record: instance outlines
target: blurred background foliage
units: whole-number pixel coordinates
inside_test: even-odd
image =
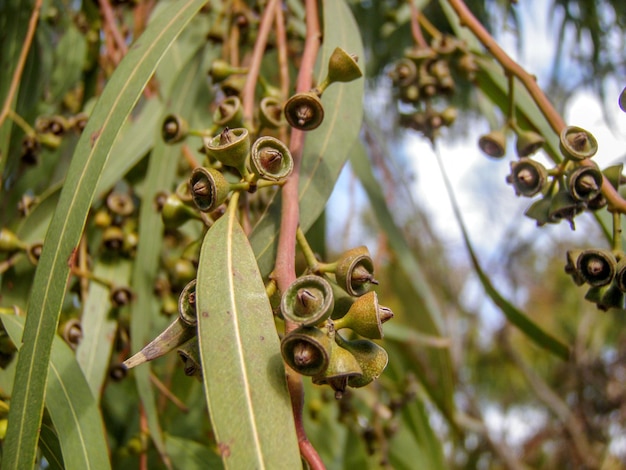
[[[509,228],[488,252],[479,250],[483,269],[515,306],[541,327],[572,349],[567,362],[543,350],[512,326],[484,293],[464,248],[436,228],[425,202],[417,197],[416,186],[429,175],[412,175],[408,135],[419,135],[397,125],[399,115],[387,73],[412,43],[409,3],[397,0],[350,0],[349,4],[358,24],[365,49],[366,83],[364,102],[366,117],[360,139],[363,145],[351,150],[351,162],[325,215],[328,221],[344,218],[340,224],[325,223],[323,216],[307,234],[317,253],[330,260],[355,244],[367,244],[374,255],[379,297],[396,313],[393,321],[386,324],[384,344],[390,355],[389,367],[376,383],[335,400],[330,390],[307,384],[305,413],[308,435],[329,468],[459,469],[586,468],[626,468],[626,319],[623,310],[598,311],[564,272],[565,250],[600,245],[605,241],[595,221],[582,221],[576,237],[560,239],[562,232],[516,231],[516,221],[504,220]],[[39,116],[88,112],[121,58],[108,41],[97,1],[46,0],[22,79],[15,109],[31,126]],[[554,17],[548,22],[549,33],[557,45],[546,90],[561,112],[574,92],[589,88],[605,106],[614,106],[616,96],[608,96],[606,84],[626,77],[624,0],[551,0]],[[183,404],[176,405],[161,395],[156,400],[167,451],[176,468],[220,467],[208,419],[192,410],[206,409],[200,383],[184,377],[176,356],[155,360],[154,374]],[[17,224],[20,203],[26,204],[25,196],[53,202],[79,136],[68,133],[58,149],[43,149],[36,166],[26,166],[20,158],[23,131],[13,125],[9,148],[4,149],[0,226],[16,229],[29,243],[42,238],[51,209],[44,210],[45,217]],[[137,412],[140,399],[133,380],[116,381],[115,373],[104,378],[101,406],[114,468],[136,468],[147,457],[150,468],[161,468],[162,462]],[[145,102],[132,113],[139,125],[123,143],[142,157],[154,149],[140,145],[153,139],[158,119],[169,105],[161,90],[174,82],[172,63],[180,67],[195,59],[200,86],[211,87],[205,73],[209,65],[194,56],[216,17],[199,16],[180,39],[179,56],[160,68],[144,95],[160,94],[159,110],[147,112]],[[467,1],[473,13],[498,38],[502,31],[513,32],[519,49],[532,27],[523,21],[548,21],[544,18],[520,18],[517,2],[502,0]],[[444,132],[442,137],[476,147],[475,123],[492,119],[484,114],[474,82],[459,81],[454,95],[445,102],[460,110],[453,132]],[[111,2],[116,19],[129,43],[141,32],[153,1]],[[2,308],[25,298],[33,268],[22,262],[2,276]],[[22,34],[33,2],[15,8],[16,2],[0,2],[0,31]],[[438,1],[416,1],[425,17],[441,32],[456,34]],[[132,186],[139,196],[145,186],[147,159],[139,158],[123,175],[122,187]],[[301,1],[284,1],[294,44],[300,40],[304,25]],[[166,236],[162,267],[179,256],[188,234]],[[106,372],[129,354],[128,338],[118,333]],[[263,2],[246,1],[251,21],[246,34],[253,36]],[[512,190],[502,182],[500,187],[486,187],[475,204],[496,204],[490,195]],[[206,117],[211,95],[204,94],[191,114],[196,124]],[[64,315],[78,316],[78,293],[69,295]],[[12,381],[10,364],[0,382],[2,398],[7,398]],[[105,256],[100,265],[112,277],[128,275],[128,268],[111,268]],[[209,6],[227,16],[232,2],[211,1]],[[123,333],[128,328],[128,311],[122,309],[117,320]],[[219,43],[220,30],[209,38],[209,46]],[[96,198],[95,209],[104,206],[104,192]],[[100,240],[95,238],[90,249],[98,253]],[[3,97],[8,85],[5,74],[0,89]],[[167,321],[159,317],[155,332]],[[448,201],[428,201],[431,207]]]

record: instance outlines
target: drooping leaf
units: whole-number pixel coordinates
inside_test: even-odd
[[[49,378],[46,388],[46,407],[56,430],[63,454],[63,464],[66,469],[106,469],[110,468],[104,429],[97,403],[92,394],[72,351],[60,338],[56,337],[53,342],[49,365],[50,371]],[[16,345],[21,344],[21,337],[24,330],[24,319],[16,316],[3,314],[1,317],[3,325]]]
[[[196,470],[210,469],[218,470],[224,467],[220,458],[215,452],[203,445],[192,440],[167,434],[165,437],[165,441],[167,452],[172,458],[175,468],[182,470]]]
[[[48,230],[41,258],[33,282],[34,288],[30,297],[22,353],[19,357],[7,432],[2,463],[5,468],[30,468],[35,461],[38,432],[43,410],[43,399],[51,347],[63,300],[70,268],[68,261],[78,244],[95,191],[100,174],[122,125],[140,96],[145,85],[168,47],[205,2],[201,0],[175,3],[155,19],[131,48],[107,84],[77,145],[55,214]]]
[[[208,231],[203,241],[199,263],[196,292],[198,317],[198,331],[205,392],[211,420],[221,456],[226,468],[300,468],[301,464],[290,401],[285,379],[285,373],[271,307],[250,244],[237,219],[233,206]]]
[[[315,222],[323,210],[341,170],[347,159],[351,144],[358,136],[362,120],[362,99],[364,87],[364,79],[359,79],[353,82],[334,84],[325,91],[322,98],[325,111],[324,121],[319,128],[308,133],[303,151],[299,187],[300,217],[300,225],[305,232]],[[358,27],[349,8],[343,0],[327,0],[323,2],[324,40],[320,55],[321,68],[318,81],[322,79],[327,70],[327,62],[333,50],[338,47],[358,56],[360,67],[364,70],[364,54]],[[251,242],[258,261],[261,272],[265,277],[271,270],[275,259],[280,210],[280,198],[276,197],[255,227],[251,236]]]

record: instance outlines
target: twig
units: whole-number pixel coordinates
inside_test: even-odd
[[[449,5],[455,10],[461,25],[469,28],[472,32],[503,68],[505,72],[518,78],[527,90],[555,133],[559,135],[566,125],[561,116],[550,102],[537,83],[536,78],[507,55],[490,34],[474,16],[462,0],[448,0]],[[605,176],[601,187],[603,196],[607,199],[609,209],[615,211],[626,214],[626,202],[609,182]],[[590,166],[594,164],[588,160],[584,160],[582,164]]]
[[[419,23],[419,19],[421,15],[414,2],[416,0],[408,0],[409,5],[411,13],[410,18],[411,30],[415,43],[421,48],[428,48],[428,44],[424,37]]]
[[[117,47],[122,56],[117,58],[117,63],[126,55],[128,48],[124,39],[116,24],[113,10],[108,0],[100,0],[99,4],[103,18],[105,23],[108,27],[115,42],[116,47]]]
[[[25,64],[32,42],[36,28],[42,3],[42,0],[36,0],[29,22],[28,28],[18,60],[2,110],[0,113],[0,126],[2,126],[12,107],[12,104],[19,85]]]
[[[152,372],[150,374],[150,379],[154,386],[158,389],[161,394],[172,402],[178,409],[184,413],[188,413],[189,409],[177,396],[173,394],[157,376]]]
[[[264,10],[250,63],[248,72],[242,94],[243,106],[243,116],[244,124],[248,125],[252,123],[254,110],[254,93],[258,78],[264,53],[271,28],[275,15],[276,5],[279,4],[278,0],[270,0]]]
[[[291,133],[290,150],[294,159],[294,171],[283,188],[282,193],[281,221],[274,275],[280,291],[284,291],[295,279],[295,255],[296,233],[299,222],[298,190],[299,176],[305,133],[294,128]],[[290,394],[298,441],[301,454],[312,470],[318,470],[326,468],[320,457],[308,439],[304,428],[303,419],[304,391],[301,376],[288,368],[286,372],[287,383]],[[306,20],[306,35],[303,56],[297,80],[297,91],[307,91],[312,87],[313,71],[320,44],[320,29],[316,0],[306,0],[305,8]],[[297,326],[292,322],[286,322],[285,329],[287,333],[294,330]]]

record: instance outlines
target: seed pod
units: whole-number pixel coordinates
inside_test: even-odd
[[[164,120],[161,130],[161,134],[164,142],[168,144],[172,144],[180,142],[186,138],[188,134],[188,126],[187,121],[178,115],[174,114],[170,114]]]
[[[332,289],[329,283],[323,277],[315,275],[306,275],[298,278],[285,290],[281,300],[281,312],[284,318],[299,324],[306,326],[311,326],[319,324],[329,318],[333,310],[334,304],[334,299]]]
[[[389,308],[379,305],[376,292],[372,291],[367,293],[356,299],[345,316],[338,319],[334,320],[334,326],[336,330],[347,328],[364,337],[372,339],[382,339],[383,335],[382,324],[394,317],[392,312]]]
[[[240,127],[242,124],[242,118],[243,114],[241,100],[236,96],[230,96],[220,103],[213,115],[213,121],[215,125],[222,127]]]
[[[567,262],[565,268],[565,273],[571,276],[575,284],[579,286],[585,283],[585,280],[580,271],[578,270],[577,263],[578,258],[582,252],[582,250],[567,250],[566,256]]]
[[[282,116],[282,107],[280,101],[276,98],[271,96],[267,96],[260,101],[259,108],[259,119],[263,128],[274,129],[281,127],[284,123]]]
[[[590,249],[582,252],[577,259],[576,266],[582,277],[589,285],[595,287],[607,285],[612,281],[615,275],[617,263],[614,254],[607,250]]]
[[[65,342],[69,345],[72,350],[76,350],[81,341],[83,337],[83,333],[82,326],[79,320],[75,318],[72,318],[61,324],[58,329],[59,333]]]
[[[478,144],[480,149],[487,155],[494,158],[502,158],[506,152],[506,135],[503,129],[499,130],[494,130],[480,137]]]
[[[308,131],[315,129],[321,124],[324,118],[324,110],[320,99],[315,92],[302,92],[294,95],[284,104],[284,114],[289,125],[299,130]]]
[[[394,69],[389,74],[393,84],[398,87],[403,88],[407,87],[415,81],[417,77],[417,68],[414,61],[406,59],[401,59],[396,62]]]
[[[183,364],[185,375],[195,377],[201,380],[202,376],[202,369],[199,348],[198,337],[196,335],[178,348],[177,352]]]
[[[545,143],[545,139],[539,134],[531,130],[523,130],[518,128],[516,131],[517,135],[516,144],[516,153],[520,158],[529,156],[537,152]]]
[[[542,226],[553,221],[550,216],[550,209],[552,201],[552,197],[550,195],[546,195],[529,206],[525,212],[526,216],[536,221],[537,226]]]
[[[218,59],[213,61],[210,68],[208,73],[214,83],[219,83],[225,80],[232,75],[237,74],[243,74],[247,73],[248,69],[244,68],[234,67],[227,62],[223,60]]]
[[[603,311],[607,311],[612,308],[624,309],[625,305],[625,297],[624,292],[620,290],[615,282],[612,282],[606,285],[592,287],[586,292],[585,299],[596,304],[597,308]]]
[[[189,181],[189,190],[192,196],[192,201],[199,210],[203,212],[211,212],[224,203],[230,191],[230,185],[221,172],[212,168],[200,167],[196,167],[193,171]]]
[[[302,375],[309,376],[314,376],[323,373],[327,368],[329,364],[331,341],[326,331],[313,327],[302,326],[284,336],[281,342],[281,351],[283,358],[289,367]]]
[[[142,350],[123,362],[124,366],[129,369],[162,356],[183,344],[189,340],[197,334],[196,329],[188,326],[181,321],[180,318],[176,318],[167,328],[147,345]]]
[[[132,196],[127,192],[123,191],[119,191],[113,190],[108,195],[106,199],[106,205],[109,210],[114,214],[123,217],[129,216],[133,213],[135,209],[135,205]]]
[[[176,194],[170,194],[166,196],[163,206],[161,209],[161,217],[166,228],[171,229],[178,228],[190,219],[200,219],[199,213],[193,208],[182,202]],[[184,186],[188,188],[188,183]]]
[[[406,49],[404,53],[404,57],[417,64],[435,59],[437,56],[437,52],[429,47],[425,47],[416,45],[416,46]]]
[[[123,231],[119,226],[115,225],[111,225],[105,229],[102,238],[102,243],[106,249],[112,252],[121,252],[123,247],[124,241],[124,235]]]
[[[622,91],[619,97],[618,102],[620,109],[624,112],[626,112],[626,86]]]
[[[575,230],[574,217],[580,213],[585,208],[585,204],[575,200],[566,188],[565,190],[560,190],[552,197],[549,210],[549,222],[557,223],[563,220],[567,220],[570,224],[571,228]]]
[[[595,166],[581,166],[569,173],[567,180],[569,192],[576,201],[587,202],[597,197],[601,192],[601,188],[603,180],[603,173]]]
[[[0,230],[0,252],[8,252],[21,251],[26,250],[28,246],[25,242],[21,241],[15,233],[5,227]]]
[[[331,344],[330,354],[328,367],[321,373],[314,376],[312,380],[314,384],[321,385],[327,384],[331,386],[335,392],[335,399],[341,399],[350,379],[362,377],[363,372],[357,360],[351,352],[338,345],[334,340]]]
[[[360,296],[371,290],[378,283],[373,276],[374,266],[368,250],[366,246],[361,246],[345,251],[337,261],[335,273],[337,284],[349,294],[353,296]]]
[[[110,296],[110,300],[114,308],[120,308],[127,305],[131,302],[133,298],[133,294],[129,287],[123,286],[117,286],[111,289]]]
[[[178,311],[181,322],[190,327],[196,327],[197,323],[196,283],[196,279],[193,279],[185,286],[179,297],[178,306]]]
[[[328,71],[328,84],[336,82],[349,82],[359,78],[363,75],[357,63],[358,59],[356,56],[348,54],[346,51],[339,47],[334,49],[329,60]]]
[[[207,155],[221,162],[225,165],[236,168],[242,176],[245,174],[245,164],[250,151],[250,142],[248,130],[244,128],[229,129],[227,126],[219,135],[209,138],[204,139],[205,148]]]
[[[28,246],[26,253],[29,261],[32,265],[37,265],[42,253],[43,247],[43,243],[37,242]]]
[[[575,161],[580,161],[594,156],[598,149],[598,145],[594,136],[589,132],[579,127],[573,126],[569,126],[564,128],[560,135],[560,150],[565,157]]]
[[[350,352],[356,359],[362,371],[362,375],[350,377],[348,381],[349,386],[355,388],[364,387],[380,376],[386,367],[388,362],[388,355],[385,349],[372,341],[363,339],[348,341],[343,338],[337,333],[334,340],[343,348]]]
[[[510,162],[511,172],[507,177],[507,183],[512,184],[518,196],[532,197],[541,191],[545,184],[547,176],[547,169],[541,164],[528,158],[522,158],[521,160]]]
[[[622,257],[617,264],[616,268],[615,281],[616,285],[622,292],[626,293],[626,255],[622,253]]]
[[[260,178],[272,181],[280,181],[285,179],[293,172],[293,158],[287,146],[277,139],[270,136],[264,136],[256,140],[252,146],[250,160],[252,171]]]

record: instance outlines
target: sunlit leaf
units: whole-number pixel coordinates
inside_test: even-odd
[[[299,468],[301,464],[290,401],[286,386],[285,373],[271,307],[250,245],[232,207],[208,231],[203,242],[200,256],[196,291],[199,322],[198,329],[204,385],[211,420],[221,456],[227,468]]]

